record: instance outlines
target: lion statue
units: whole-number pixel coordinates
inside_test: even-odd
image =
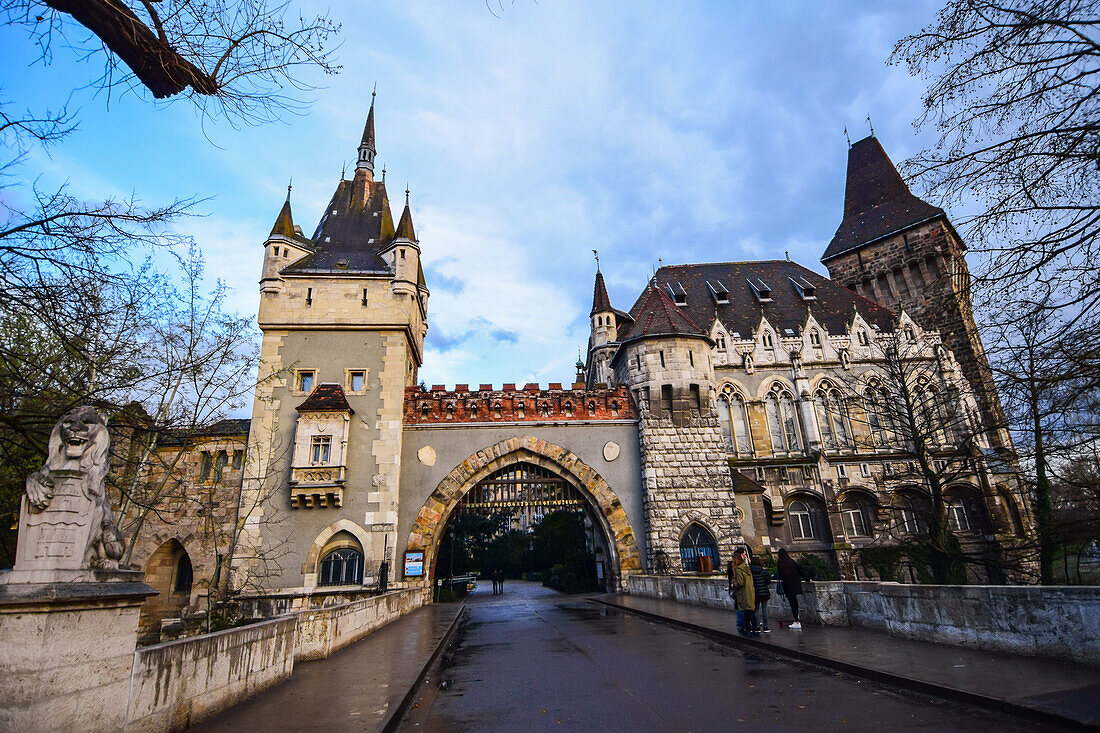
[[[105,489],[105,478],[109,469],[108,451],[110,440],[105,422],[97,410],[89,406],[79,406],[66,413],[55,426],[49,439],[47,460],[42,468],[28,477],[26,487],[29,514],[36,515],[65,512],[81,515],[76,523],[88,529],[82,535],[88,539],[83,549],[82,564],[89,567],[117,568],[124,551],[123,539],[114,523],[110,502]],[[56,495],[62,499],[62,506],[51,507]]]

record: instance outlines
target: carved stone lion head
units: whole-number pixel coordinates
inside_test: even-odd
[[[98,473],[105,472],[109,445],[109,435],[104,420],[95,408],[88,406],[80,406],[71,410],[60,419],[52,431],[49,442],[49,452],[46,467],[50,469],[58,469],[73,460],[79,460],[81,469]]]

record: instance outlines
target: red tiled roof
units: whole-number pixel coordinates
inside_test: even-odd
[[[335,383],[323,383],[317,386],[302,404],[297,406],[296,410],[300,412],[309,411],[346,411],[350,413],[354,412],[347,401],[342,387]]]

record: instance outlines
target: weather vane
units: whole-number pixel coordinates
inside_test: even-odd
[[[600,262],[599,261],[598,253],[596,249],[592,250],[597,266],[597,270],[599,271]]]
[[[850,147],[852,145],[849,134],[847,130],[847,127],[845,125],[844,130],[844,135],[849,146]]]
[[[866,121],[869,127],[870,133],[873,137],[875,135],[874,131],[873,126],[870,115],[868,115],[866,119]]]

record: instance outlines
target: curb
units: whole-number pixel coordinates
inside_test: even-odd
[[[465,619],[467,612],[466,604],[463,603],[443,636],[433,652],[398,705],[391,710],[380,729],[381,733],[394,733],[398,730],[407,711],[415,699],[423,684],[424,679],[439,658],[442,652],[450,643],[458,628]]]
[[[831,669],[875,682],[995,711],[1050,724],[1081,730],[1096,730],[1095,726],[1088,722],[1054,712],[988,696],[880,670],[861,666],[804,651],[791,649],[685,621],[617,604],[604,599],[590,598],[590,602],[596,603],[655,622],[693,632],[722,643],[764,652]]]

